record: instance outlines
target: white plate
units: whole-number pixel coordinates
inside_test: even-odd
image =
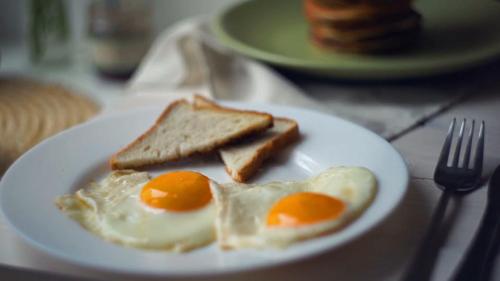
[[[274,115],[291,117],[298,121],[302,136],[302,140],[286,153],[268,165],[255,181],[302,179],[316,174],[333,165],[354,165],[365,166],[374,172],[378,180],[379,190],[373,203],[359,219],[337,233],[297,244],[285,250],[243,250],[223,252],[215,244],[183,254],[141,250],[119,246],[105,241],[81,228],[78,224],[60,212],[54,205],[54,199],[60,195],[73,192],[92,180],[99,179],[109,172],[106,162],[110,155],[132,140],[149,127],[160,113],[163,108],[150,108],[99,118],[64,132],[41,143],[25,154],[9,168],[0,184],[0,204],[7,220],[18,233],[30,243],[50,254],[79,265],[111,271],[151,275],[189,275],[212,274],[245,270],[274,265],[314,255],[337,247],[366,232],[382,221],[398,204],[406,191],[408,180],[408,173],[405,163],[397,151],[383,139],[363,128],[338,118],[310,111],[287,107],[258,104],[224,103],[230,106],[266,111]],[[152,173],[156,174],[171,169],[190,169],[199,171],[220,182],[230,181],[223,168],[222,164],[214,160],[197,160],[155,169]]]

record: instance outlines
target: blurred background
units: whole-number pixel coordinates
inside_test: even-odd
[[[21,60],[25,60],[24,64],[29,64],[28,58],[34,63],[53,63],[62,58],[72,60],[85,60],[93,56],[91,37],[97,33],[103,33],[99,26],[102,26],[102,21],[107,24],[113,23],[117,25],[121,24],[116,7],[124,7],[129,10],[121,14],[128,13],[126,17],[129,22],[125,23],[132,30],[130,19],[135,16],[142,19],[141,24],[146,25],[139,28],[142,33],[150,33],[148,43],[166,27],[182,19],[197,15],[205,15],[209,16],[229,4],[237,2],[237,0],[149,0],[145,1],[111,0],[100,1],[86,0],[2,0],[0,12],[0,50],[16,48],[16,53],[6,57],[5,50],[2,59],[12,70],[12,63],[19,67]],[[44,48],[57,54],[47,60],[46,56],[33,57],[33,48],[37,48],[35,43],[36,33],[56,33],[61,29],[65,29],[64,41],[46,42]],[[48,24],[50,30],[46,31],[35,30],[34,26],[39,26],[44,20],[44,14],[49,20],[55,18],[66,20]],[[43,39],[50,38],[50,35],[42,34]],[[114,11],[115,15],[111,15],[110,11]]]
[[[152,5],[154,29],[157,34],[167,26],[177,21],[186,17],[205,14],[209,15],[228,4],[239,2],[235,0],[148,0],[146,1],[134,1],[137,2],[143,2]],[[2,0],[0,12],[0,41],[3,45],[8,42],[21,42],[27,39],[29,16],[29,6],[32,0]],[[85,35],[85,28],[87,21],[87,10],[93,0],[63,0],[66,7],[71,28],[71,35],[72,43],[77,44],[83,42]],[[43,0],[39,2],[49,2],[52,0],[46,1]]]

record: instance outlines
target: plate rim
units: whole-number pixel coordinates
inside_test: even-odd
[[[212,17],[210,21],[210,28],[217,38],[220,43],[232,51],[250,58],[279,66],[293,69],[298,71],[345,79],[384,80],[392,80],[434,76],[439,75],[452,73],[468,69],[482,64],[496,57],[500,57],[500,41],[479,52],[465,53],[464,55],[451,57],[444,59],[438,64],[433,64],[428,61],[412,62],[412,67],[405,67],[405,64],[397,64],[399,66],[363,68],[348,66],[340,66],[329,63],[313,62],[309,60],[305,60],[268,52],[259,48],[243,42],[230,34],[225,27],[225,19],[232,11],[246,5],[263,0],[246,0],[228,6],[219,13]]]
[[[16,227],[13,221],[7,216],[2,203],[2,195],[5,191],[6,180],[19,163],[30,154],[51,142],[53,139],[62,137],[71,131],[78,130],[84,127],[91,126],[95,123],[101,122],[101,120],[119,118],[125,115],[135,114],[152,110],[161,110],[162,106],[147,106],[121,112],[115,112],[97,116],[88,121],[58,133],[46,139],[33,147],[25,153],[12,164],[4,174],[0,181],[0,212],[9,228],[20,237],[29,245],[62,262],[94,270],[99,270],[104,272],[122,274],[129,274],[139,276],[164,277],[215,276],[230,274],[240,272],[246,272],[265,269],[291,263],[315,257],[349,243],[368,233],[381,224],[401,205],[408,191],[410,176],[408,165],[405,159],[401,154],[390,142],[371,131],[357,124],[342,118],[308,109],[291,106],[277,105],[266,103],[250,103],[222,101],[221,104],[229,106],[251,107],[256,108],[260,106],[268,106],[301,111],[311,114],[322,115],[350,125],[369,134],[383,142],[387,146],[394,152],[403,168],[404,173],[403,177],[402,192],[391,208],[386,211],[378,220],[373,220],[364,230],[359,231],[348,237],[340,243],[328,246],[316,251],[300,254],[283,259],[267,259],[265,263],[261,263],[249,266],[244,264],[233,265],[228,268],[219,268],[209,271],[203,270],[189,271],[191,272],[170,270],[168,272],[164,271],[131,270],[117,267],[113,267],[85,261],[54,249],[37,241]]]

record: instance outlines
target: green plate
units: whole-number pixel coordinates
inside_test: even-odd
[[[338,54],[318,49],[309,41],[307,24],[302,11],[302,0],[252,0],[230,7],[214,19],[213,30],[223,44],[241,54],[269,63],[312,73],[351,79],[396,79],[427,76],[457,71],[486,61],[500,54],[500,1],[490,0],[421,0],[415,2],[416,9],[423,15],[423,31],[416,47],[404,52],[382,55],[366,55]]]

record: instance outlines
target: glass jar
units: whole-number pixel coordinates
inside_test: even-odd
[[[90,54],[92,62],[99,73],[107,77],[128,79],[131,76],[150,46],[153,35],[151,1],[139,0],[94,0],[90,5],[88,11],[88,37],[90,48]]]
[[[44,64],[63,64],[68,62],[70,51],[70,27],[67,16],[66,2],[63,0],[31,0],[29,7],[30,10],[29,23],[30,58],[32,62]]]

